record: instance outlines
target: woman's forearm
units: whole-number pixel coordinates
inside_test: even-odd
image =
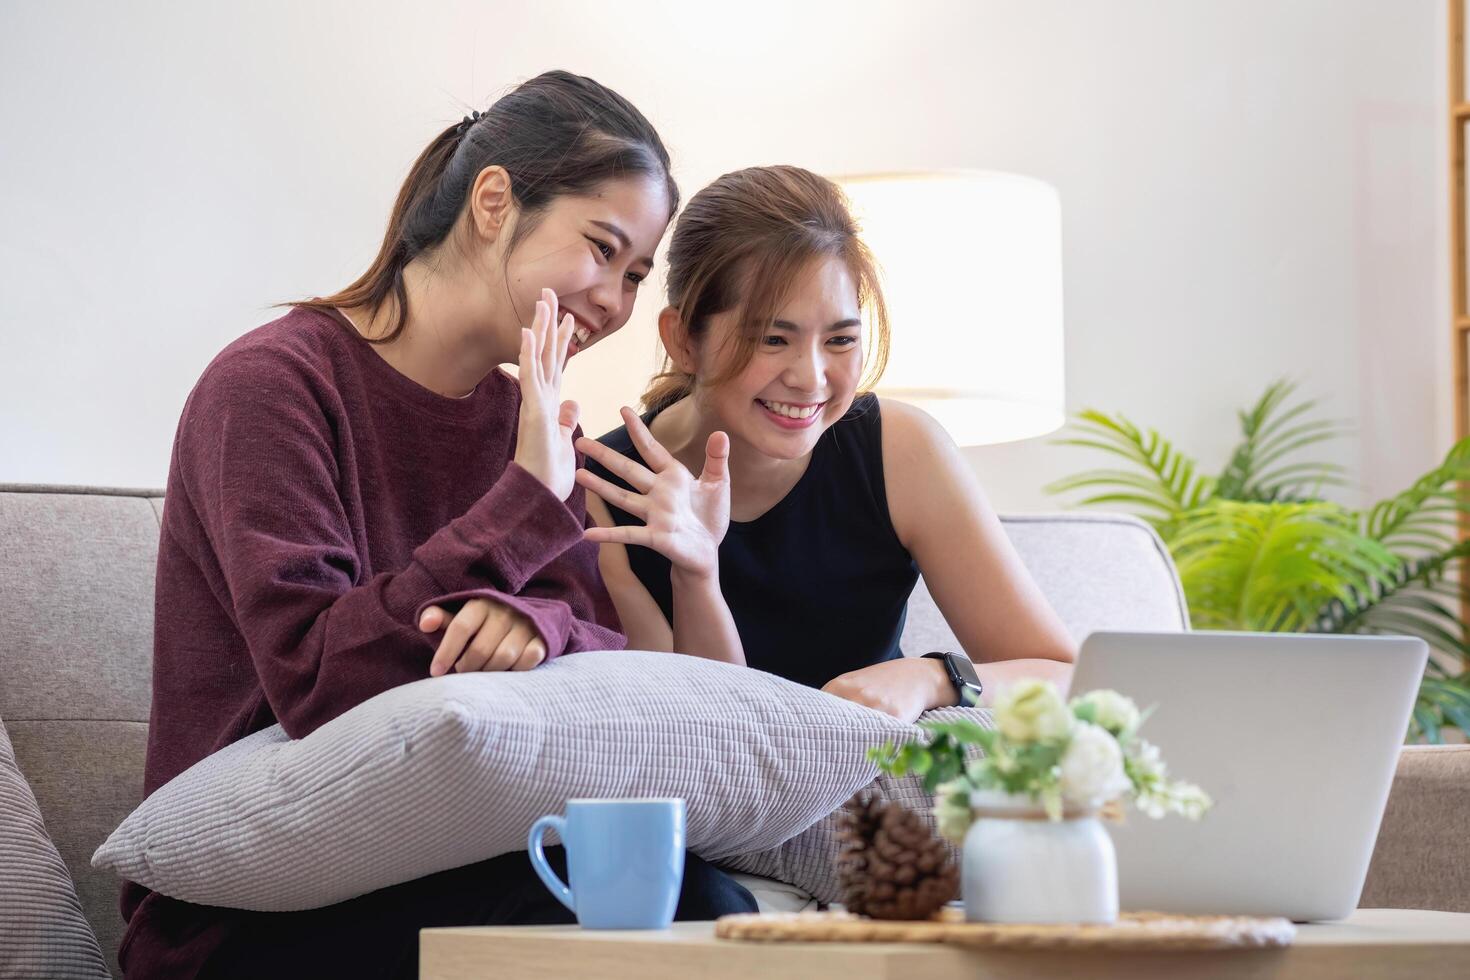
[[[675,652],[745,666],[745,659],[742,644],[731,614],[721,592],[718,577],[690,575],[676,567],[671,570],[673,609],[673,648]]]
[[[1017,659],[1012,660],[978,663],[974,665],[983,689],[981,703],[984,707],[991,705],[998,691],[1023,678],[1037,678],[1051,681],[1065,694],[1070,684],[1074,664],[1050,659]]]

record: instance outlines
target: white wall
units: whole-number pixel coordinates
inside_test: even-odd
[[[1122,410],[1219,465],[1234,435],[1234,412],[1276,376],[1293,375],[1361,430],[1335,454],[1364,478],[1353,498],[1391,492],[1431,465],[1450,443],[1443,4],[1432,0],[1188,0],[707,4],[645,3],[3,3],[0,13],[0,481],[162,486],[178,410],[202,367],[229,340],[272,317],[271,303],[339,288],[367,264],[406,166],[435,131],[518,80],[554,66],[589,74],[630,96],[666,135],[686,196],[718,173],[744,165],[790,161],[824,172],[974,166],[1036,175],[1059,187],[1064,209],[1069,406]],[[648,291],[630,326],[577,366],[569,385],[600,432],[653,366],[655,292]],[[998,505],[1009,510],[1057,507],[1038,487],[1093,459],[1035,440],[969,452]]]

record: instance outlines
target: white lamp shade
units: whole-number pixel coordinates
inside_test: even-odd
[[[1055,431],[1065,421],[1060,203],[1055,189],[1038,179],[996,172],[956,172],[868,175],[836,178],[851,200],[863,236],[879,264],[891,322],[890,360],[877,389],[880,395],[915,404],[934,416],[960,445],[980,445],[1018,440]]]

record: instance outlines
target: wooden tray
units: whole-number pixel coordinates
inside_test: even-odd
[[[1185,951],[1278,948],[1292,944],[1296,928],[1287,919],[1232,916],[1181,916],[1147,912],[1123,913],[1116,923],[1107,925],[966,923],[962,910],[950,906],[929,921],[889,921],[869,919],[844,912],[812,912],[728,915],[716,921],[715,936],[722,939],[773,942],[906,942],[945,943],[984,948],[1050,948]]]

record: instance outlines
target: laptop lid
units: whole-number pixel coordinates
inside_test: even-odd
[[[1427,645],[1418,638],[1221,632],[1161,633],[1098,632],[1082,643],[1070,693],[1110,687],[1134,699],[1140,709],[1155,708],[1142,729],[1143,737],[1160,746],[1171,776],[1199,784],[1216,803],[1198,824],[1173,815],[1156,821],[1130,809],[1124,825],[1109,825],[1117,849],[1121,907],[1182,913],[1280,915],[1301,921],[1345,918],[1357,905],[1427,657]]]

